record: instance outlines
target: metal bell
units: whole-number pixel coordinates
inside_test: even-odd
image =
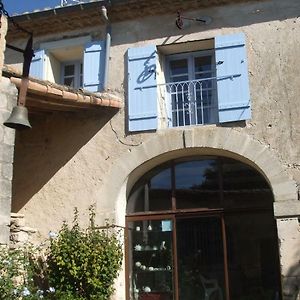
[[[18,105],[14,107],[9,118],[8,118],[6,122],[2,123],[7,127],[19,130],[22,129],[27,129],[32,128],[29,122],[28,117],[28,111],[26,107]]]

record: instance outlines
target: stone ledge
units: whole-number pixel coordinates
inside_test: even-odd
[[[18,247],[23,245],[31,240],[32,235],[38,232],[39,231],[35,229],[27,226],[25,226],[25,218],[23,214],[15,213],[11,213],[10,232],[10,242],[12,247]]]
[[[11,218],[23,218],[26,216],[23,214],[17,213],[13,213],[12,211],[11,216]]]
[[[276,218],[280,218],[291,217],[300,216],[300,201],[294,200],[290,200],[282,201],[281,202],[279,198],[278,201],[274,202],[274,215]]]

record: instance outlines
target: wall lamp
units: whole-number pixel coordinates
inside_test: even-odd
[[[10,17],[8,13],[5,9],[2,0],[0,0],[0,15],[4,14],[13,24],[16,28],[23,31],[30,35],[30,37],[27,42],[26,46],[24,50],[8,44],[6,44],[6,47],[19,52],[23,53],[24,60],[23,65],[23,69],[21,79],[21,85],[19,91],[17,106],[14,107],[10,116],[3,124],[8,127],[15,129],[22,129],[31,128],[28,118],[28,111],[26,107],[25,108],[26,97],[29,81],[29,73],[31,61],[34,56],[34,52],[32,48],[33,44],[33,34],[20,26]]]
[[[183,24],[184,26],[183,20],[188,20],[203,23],[201,24],[207,25],[211,23],[212,22],[212,18],[205,16],[197,18],[186,17],[181,15],[180,11],[178,11],[177,14],[176,22],[175,22],[178,29],[183,29]]]

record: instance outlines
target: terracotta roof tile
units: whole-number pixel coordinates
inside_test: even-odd
[[[42,110],[46,104],[55,110],[60,110],[59,108],[69,109],[84,108],[97,109],[97,107],[108,107],[116,109],[120,109],[122,105],[121,99],[107,91],[94,93],[81,89],[74,89],[68,86],[65,86],[50,82],[30,77],[28,87],[26,105],[30,110],[31,105],[36,108],[40,107]],[[4,65],[3,70],[4,76],[9,77],[12,83],[19,87],[21,84],[21,75],[19,71],[10,66]]]

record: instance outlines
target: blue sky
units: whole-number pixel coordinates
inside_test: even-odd
[[[10,15],[17,13],[19,14],[28,11],[32,11],[35,9],[39,9],[47,7],[53,7],[57,5],[60,5],[60,0],[2,0],[4,7]]]
[[[25,12],[30,12],[36,9],[42,9],[48,7],[53,7],[59,5],[60,5],[61,1],[59,0],[2,0],[5,9],[8,11],[9,15],[12,15],[16,13],[19,14]],[[72,0],[68,0],[69,3],[72,3]]]

